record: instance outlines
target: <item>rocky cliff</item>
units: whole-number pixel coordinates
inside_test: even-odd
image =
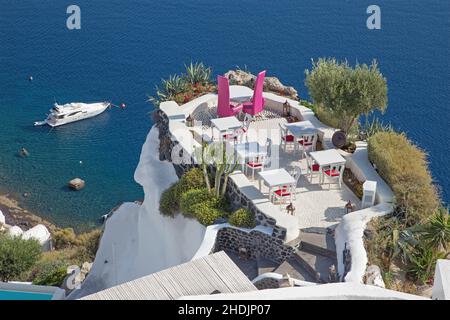
[[[279,79],[275,77],[265,77],[264,86],[264,91],[268,91],[294,99],[299,99],[297,90],[291,86],[287,86],[283,85]],[[248,87],[253,88],[256,80],[256,76],[248,72],[241,70],[231,70],[224,74],[230,81],[230,85],[243,85]]]

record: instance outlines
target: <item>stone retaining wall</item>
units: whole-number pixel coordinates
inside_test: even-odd
[[[286,230],[281,227],[276,225],[276,220],[270,217],[268,217],[262,212],[256,208],[255,204],[246,197],[232,179],[228,179],[227,195],[232,205],[235,209],[243,207],[249,210],[254,213],[256,218],[257,224],[268,227],[273,228],[273,232],[272,236],[280,240],[284,240],[286,237]]]
[[[245,248],[249,257],[255,259],[262,257],[273,261],[280,264],[287,259],[294,253],[294,248],[284,245],[282,240],[272,238],[274,237],[257,231],[252,231],[247,233],[238,229],[228,228],[219,229],[216,240],[214,251],[226,250],[238,253],[240,248]]]
[[[279,287],[279,282],[277,279],[269,278],[265,278],[263,279],[258,281],[254,283],[255,287],[259,290],[272,289],[278,289]]]

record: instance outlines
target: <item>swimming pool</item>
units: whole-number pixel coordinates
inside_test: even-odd
[[[53,296],[53,294],[46,293],[26,292],[20,291],[0,290],[0,300],[51,300]]]

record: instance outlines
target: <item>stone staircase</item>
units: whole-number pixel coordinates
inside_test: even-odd
[[[326,232],[308,232],[302,231],[298,239],[294,245],[295,251],[293,255],[282,263],[278,265],[274,262],[263,258],[257,259],[258,276],[259,275],[269,272],[277,273],[283,275],[288,274],[292,278],[309,282],[324,283],[330,282],[329,274],[330,268],[333,264],[337,268],[337,261],[333,235]]]

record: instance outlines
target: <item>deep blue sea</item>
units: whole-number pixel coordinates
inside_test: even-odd
[[[149,114],[153,107],[145,101],[162,77],[181,71],[184,63],[199,60],[213,67],[215,75],[237,66],[256,72],[265,69],[286,84],[295,86],[303,99],[308,97],[303,83],[305,69],[310,67],[312,58],[328,56],[368,63],[376,58],[383,73],[388,78],[389,106],[383,119],[409,135],[419,146],[428,151],[434,179],[443,188],[442,197],[448,204],[450,197],[449,133],[450,69],[450,2],[446,0],[338,0],[276,0],[187,0],[183,1],[53,0],[0,0],[0,185],[16,193],[24,206],[61,225],[68,226],[91,226],[103,214],[119,203],[143,198],[143,192],[133,179],[141,147],[152,124]],[[126,110],[113,109],[95,118],[50,130],[46,127],[33,127],[33,121],[42,120],[55,100],[61,103],[80,101],[84,102],[110,100],[117,104],[126,103]],[[374,2],[381,7],[381,30],[368,30],[366,26],[366,8]],[[81,9],[81,30],[67,30],[66,25],[66,7],[76,3]],[[65,186],[70,179],[78,176],[86,180],[87,187],[79,192],[69,192]],[[23,146],[31,153],[25,160],[16,154]],[[31,83],[27,79],[31,74],[35,78]],[[24,192],[30,193],[27,198],[21,197]]]

